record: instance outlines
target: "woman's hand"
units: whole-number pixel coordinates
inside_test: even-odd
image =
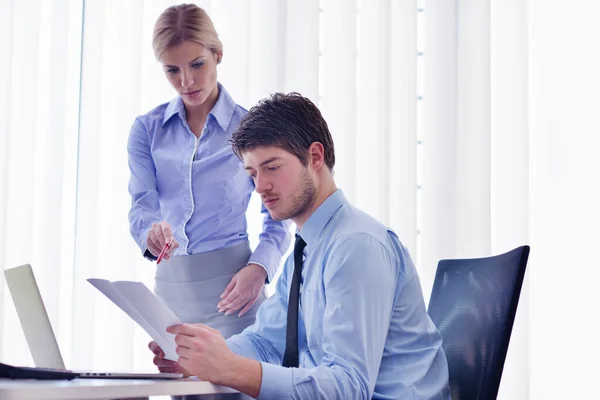
[[[267,275],[266,269],[256,264],[249,264],[235,274],[221,296],[221,301],[217,304],[219,312],[224,312],[226,316],[232,314],[241,309],[239,316],[243,316],[254,304],[258,298],[263,288]]]
[[[172,253],[179,245],[173,236],[171,228],[168,222],[162,221],[159,223],[154,223],[148,233],[147,242],[147,248],[153,256],[158,257],[167,242],[168,243],[171,239],[174,239],[169,249],[165,254],[163,258],[168,260],[171,257]]]

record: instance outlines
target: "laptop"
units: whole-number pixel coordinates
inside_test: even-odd
[[[6,269],[4,273],[27,343],[36,367],[47,369],[66,370],[61,353],[30,264],[26,264],[14,268]],[[116,372],[82,371],[70,371],[77,374],[79,378],[124,379],[177,379],[184,378],[183,374],[175,373],[138,373]]]

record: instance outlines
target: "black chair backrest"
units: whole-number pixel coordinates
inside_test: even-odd
[[[443,340],[443,345],[448,361],[451,393],[454,400],[481,400],[496,399],[516,312],[530,248],[525,245],[504,254],[487,258],[443,260],[439,262],[428,309],[428,313],[440,332]]]

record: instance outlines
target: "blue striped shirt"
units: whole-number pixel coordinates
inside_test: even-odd
[[[426,311],[419,279],[409,254],[393,232],[368,215],[350,205],[339,189],[322,203],[308,219],[299,233],[306,243],[303,265],[298,328],[299,368],[281,367],[285,346],[288,297],[294,266],[293,254],[286,262],[274,294],[260,306],[255,324],[226,341],[235,353],[262,361],[262,379],[259,399],[407,399],[450,400],[448,367],[440,335]]]

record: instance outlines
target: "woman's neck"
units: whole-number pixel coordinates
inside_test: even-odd
[[[193,121],[200,121],[204,122],[206,120],[207,116],[213,108],[219,96],[219,88],[216,84],[214,89],[203,103],[197,106],[191,106],[184,104],[186,111],[186,118],[188,122]]]

